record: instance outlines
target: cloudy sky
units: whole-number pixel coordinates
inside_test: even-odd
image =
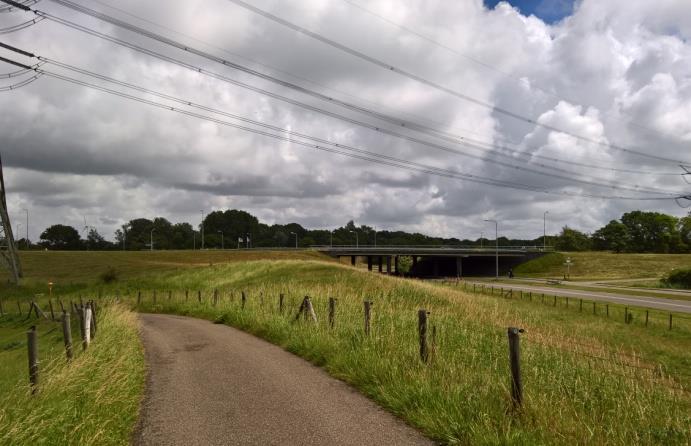
[[[564,224],[589,232],[633,209],[655,210],[681,216],[688,213],[672,200],[636,200],[690,193],[677,162],[691,161],[691,3],[687,0],[530,1],[432,0],[251,0],[253,6],[396,68],[390,71],[263,17],[229,0],[76,0],[72,1],[257,71],[393,119],[377,119],[143,37],[48,0],[32,6],[52,15],[146,48],[227,79],[231,82],[145,55],[47,19],[25,29],[0,36],[0,41],[57,61],[202,105],[202,111],[46,63],[40,68],[225,122],[256,128],[257,122],[299,133],[400,160],[474,176],[483,182],[436,176],[326,152],[108,94],[44,75],[30,85],[0,93],[0,139],[11,218],[24,235],[25,208],[30,212],[30,238],[36,240],[43,229],[53,223],[94,226],[109,239],[117,227],[131,218],[163,216],[172,221],[200,222],[200,211],[234,208],[247,210],[267,222],[297,222],[309,228],[341,226],[350,219],[363,224],[471,239],[494,231],[482,219],[498,218],[502,235],[533,238],[542,234],[543,212],[548,211],[548,232],[557,232]],[[35,18],[31,12],[0,13],[0,27],[6,28]],[[38,61],[0,49],[0,55],[30,65]],[[0,88],[29,79],[30,75],[0,79]],[[449,141],[460,137],[484,143],[470,146]],[[0,75],[19,70],[0,61]],[[593,195],[635,198],[630,200],[588,197]],[[227,114],[256,121],[243,124]],[[291,100],[279,100],[256,89]]]

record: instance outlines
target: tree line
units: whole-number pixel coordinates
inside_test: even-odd
[[[269,225],[261,222],[254,216],[242,210],[213,211],[204,217],[203,223],[196,228],[189,223],[173,223],[162,217],[151,219],[139,218],[131,220],[116,231],[114,242],[107,240],[93,227],[88,228],[84,239],[75,227],[59,224],[51,226],[41,233],[39,244],[30,245],[23,239],[18,242],[20,247],[56,250],[142,250],[152,249],[161,250],[202,249],[210,249],[289,247],[303,247],[322,245],[413,245],[418,246],[459,245],[491,248],[495,241],[486,238],[466,239],[433,237],[418,233],[410,233],[402,231],[378,231],[367,225],[356,225],[352,220],[332,231],[321,229],[309,230],[296,223]],[[617,252],[639,252],[682,253],[691,252],[691,215],[681,218],[654,212],[633,211],[623,215],[620,220],[613,220],[590,235],[565,226],[557,236],[547,236],[546,243],[561,251],[603,250]],[[540,236],[531,240],[499,238],[500,246],[540,246],[546,241]]]

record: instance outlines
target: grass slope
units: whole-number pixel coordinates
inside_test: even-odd
[[[131,297],[140,288],[147,291],[141,310],[192,315],[236,326],[267,339],[324,367],[329,373],[348,382],[435,439],[450,444],[688,444],[691,440],[691,397],[681,387],[691,385],[689,349],[691,334],[685,327],[669,332],[660,327],[642,328],[600,318],[522,302],[475,296],[443,286],[382,276],[331,263],[315,262],[261,261],[165,273],[129,282]],[[526,403],[522,412],[513,412],[510,400],[506,327],[517,326],[528,330],[523,336],[522,357]],[[436,329],[435,353],[430,365],[424,365],[418,360],[417,309],[426,308]],[[317,325],[291,321],[303,295],[312,295],[320,320]],[[374,300],[373,333],[369,338],[363,334],[362,298]],[[328,296],[338,297],[336,325],[332,331],[325,321]],[[279,292],[287,295],[288,309],[284,315],[277,310]],[[194,294],[185,302],[184,289],[204,291],[201,305]],[[218,287],[222,301],[216,306],[212,305],[211,290]],[[248,298],[245,308],[240,307],[239,290],[246,290]],[[175,290],[170,301],[160,290]],[[152,290],[159,290],[156,305],[152,304]]]
[[[673,270],[691,265],[691,254],[632,254],[628,253],[618,254],[607,252],[571,252],[569,253],[551,253],[524,263],[514,268],[514,273],[520,276],[531,277],[562,277],[566,272],[565,261],[569,256],[573,263],[570,270],[572,280],[596,280],[645,278],[656,277],[661,278]]]
[[[0,416],[0,444],[13,445],[45,444],[78,445],[119,445],[128,444],[138,415],[144,380],[144,358],[138,335],[138,325],[135,314],[120,305],[104,307],[99,318],[98,333],[89,348],[83,352],[79,344],[78,324],[72,322],[75,358],[68,364],[65,358],[60,324],[45,321],[38,323],[40,372],[39,393],[31,395],[28,383],[26,353],[26,329],[37,321],[28,322],[17,316],[5,316],[0,319]]]

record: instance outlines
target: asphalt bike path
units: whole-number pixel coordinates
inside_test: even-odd
[[[135,445],[432,445],[431,441],[344,383],[331,377],[321,369],[278,347],[234,328],[204,320],[170,315],[141,314],[140,319],[148,369],[147,386],[139,425],[133,441]]]

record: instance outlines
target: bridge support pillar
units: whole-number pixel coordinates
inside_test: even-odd
[[[373,267],[373,261],[372,256],[367,256],[367,259],[368,271],[372,271]]]
[[[461,278],[462,276],[462,257],[458,256],[460,257],[456,257],[456,276],[457,278]]]
[[[412,257],[412,268],[414,269],[416,267],[417,263],[417,257],[418,256],[414,255]]]
[[[387,274],[392,274],[392,258],[391,256],[387,256]]]
[[[431,260],[432,260],[433,266],[433,275],[434,277],[438,277],[439,275],[439,264],[438,259],[433,257]]]
[[[394,274],[398,276],[399,274],[399,256],[395,256],[394,259]]]
[[[378,272],[382,273],[383,271],[383,258],[382,256],[378,256]]]
[[[358,256],[353,256],[355,255],[351,256],[351,265],[353,265],[353,267],[356,263],[356,257]]]

